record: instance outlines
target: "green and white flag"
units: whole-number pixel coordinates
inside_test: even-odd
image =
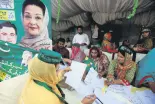
[[[34,50],[27,48],[22,47],[16,44],[12,44],[7,42],[1,41],[0,42],[0,79],[1,81],[9,79],[23,74],[28,72],[27,65],[29,60],[33,58],[38,52]]]

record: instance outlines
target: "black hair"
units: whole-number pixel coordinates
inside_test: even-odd
[[[125,53],[132,54],[133,53],[131,49],[123,45],[118,48],[118,52],[120,52],[124,57],[125,55]]]
[[[90,50],[90,55],[92,50],[96,50],[98,54],[97,57],[100,57],[101,56],[100,51],[97,47],[92,47]]]
[[[65,39],[63,38],[59,38],[57,42],[58,44],[58,42],[62,42],[65,43]]]
[[[4,27],[10,27],[14,28],[16,35],[17,33],[17,29],[15,25],[8,21],[7,22],[3,22],[5,23],[0,24],[0,29],[2,29]]]
[[[124,40],[122,44],[122,45],[126,46],[125,42],[128,42],[129,44],[129,40]]]
[[[70,40],[69,36],[67,39],[66,37],[66,41],[69,42]]]
[[[77,29],[81,28],[83,31],[83,27],[82,26],[78,26]]]
[[[45,14],[45,10],[46,8],[42,1],[38,0],[25,0],[22,7],[22,14],[24,14],[26,6],[30,5],[34,5],[40,7],[42,9],[43,13],[44,16]]]

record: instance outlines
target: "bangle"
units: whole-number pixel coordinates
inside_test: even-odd
[[[121,80],[125,86],[129,86],[130,85],[129,81],[128,81],[124,79]]]

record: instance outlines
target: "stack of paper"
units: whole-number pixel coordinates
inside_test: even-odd
[[[136,92],[136,96],[141,100],[142,104],[155,104],[155,94],[150,90],[144,90],[146,91],[142,91]]]
[[[93,69],[95,68],[90,68],[90,69],[84,81],[87,85],[90,84],[91,84],[92,79],[98,75],[98,73]]]
[[[70,67],[72,71],[71,71],[66,74],[67,80],[66,78],[66,83],[74,88],[75,90],[79,88],[80,86],[81,81],[82,77],[87,65],[79,62],[73,61],[72,62],[71,67]]]

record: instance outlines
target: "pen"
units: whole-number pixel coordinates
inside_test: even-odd
[[[105,104],[97,97],[96,98],[101,104]],[[93,97],[91,96],[90,96],[91,98]],[[93,92],[94,94],[94,89]]]
[[[61,63],[62,64],[66,66],[68,66],[64,60],[63,59],[63,58],[60,59],[62,60]]]
[[[101,100],[100,99],[96,97],[97,100],[102,104],[103,104]]]
[[[102,102],[97,96],[96,98],[101,104],[105,104],[103,103]],[[85,97],[90,98],[88,96]],[[92,97],[91,96],[91,98],[92,98]]]

